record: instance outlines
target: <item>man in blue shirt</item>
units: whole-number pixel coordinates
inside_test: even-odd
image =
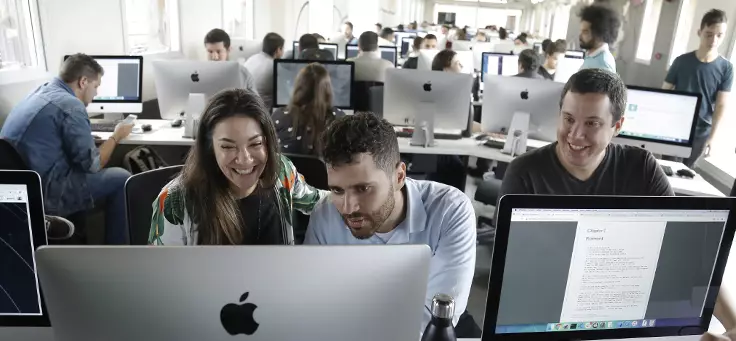
[[[727,32],[727,18],[724,11],[713,9],[705,14],[701,21],[701,25],[698,34],[700,41],[699,48],[695,51],[684,54],[676,58],[670,68],[663,85],[663,89],[671,89],[702,94],[702,99],[691,155],[684,163],[691,168],[697,160],[708,148],[721,120],[725,111],[733,80],[733,66],[731,62],[719,55],[718,49],[724,40]]]
[[[322,201],[313,211],[304,244],[338,245],[355,244],[421,244],[430,246],[432,252],[422,328],[429,322],[431,317],[429,309],[434,295],[440,293],[451,295],[455,300],[454,325],[466,309],[475,267],[476,227],[474,210],[468,197],[456,188],[435,182],[414,180],[406,177],[406,166],[400,159],[397,137],[391,124],[369,112],[341,118],[333,122],[324,134],[323,157],[327,165],[329,186],[332,193],[329,201]]]
[[[109,160],[117,144],[131,133],[133,125],[118,125],[110,138],[97,148],[93,137],[86,107],[96,95],[104,70],[93,58],[83,54],[74,54],[64,61],[59,76],[38,88],[14,108],[8,116],[0,132],[0,137],[10,142],[22,156],[30,168],[40,174],[43,183],[44,205],[46,214],[64,216],[93,208],[95,200],[105,199],[107,204],[105,215],[106,240],[107,244],[124,244],[127,240],[124,185],[131,173],[121,168],[102,169]]]
[[[609,44],[615,43],[617,39],[619,30],[621,26],[621,18],[614,10],[604,5],[591,5],[582,9],[580,13],[581,20],[580,47],[587,51],[581,70],[584,69],[595,68],[604,69],[616,73],[616,61],[610,50]]]

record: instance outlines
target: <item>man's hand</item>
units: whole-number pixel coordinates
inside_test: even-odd
[[[134,124],[129,124],[121,123],[116,126],[116,127],[114,132],[112,136],[116,141],[119,141],[129,136],[134,128]]]

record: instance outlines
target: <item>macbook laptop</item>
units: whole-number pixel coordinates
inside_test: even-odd
[[[501,199],[482,341],[525,340],[578,340],[689,336],[686,340],[695,339],[708,329],[736,227],[732,210],[736,205],[735,198],[556,196],[510,195]]]
[[[368,341],[381,340],[416,340],[419,335],[428,275],[430,251],[426,245],[380,246],[328,246],[176,247],[44,247],[36,253],[40,277],[57,341],[100,340],[112,341],[207,340],[213,341],[332,340]]]
[[[15,341],[34,340],[43,341],[50,340],[51,335],[48,318],[37,277],[37,265],[34,259],[34,254],[37,248],[47,244],[45,226],[41,180],[38,174],[32,171],[14,171],[0,170],[0,340],[11,340]]]

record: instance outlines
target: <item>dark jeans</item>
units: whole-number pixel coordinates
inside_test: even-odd
[[[95,201],[105,200],[106,204],[105,213],[105,242],[109,245],[119,245],[128,243],[128,237],[127,220],[125,210],[125,192],[124,187],[127,180],[131,175],[128,171],[122,168],[113,167],[103,169],[98,172],[87,175],[87,181],[91,194]]]
[[[663,159],[672,161],[683,162],[687,167],[692,168],[696,162],[703,154],[705,150],[706,143],[711,134],[712,130],[711,126],[699,125],[696,128],[690,157],[686,159],[675,157],[671,157],[663,156]]]

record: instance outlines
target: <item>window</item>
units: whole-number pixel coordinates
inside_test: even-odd
[[[468,5],[435,4],[434,9],[434,18],[437,18],[439,12],[450,12],[456,14],[456,26],[461,27],[466,25],[472,27],[485,27],[489,25],[494,25],[498,27],[506,27],[512,29],[519,27],[522,11],[513,9],[498,9],[496,8]],[[508,21],[509,17],[513,17],[513,27],[510,26]],[[482,4],[487,1],[481,1]]]
[[[223,0],[223,23],[224,29],[231,37],[238,38],[244,38],[250,40],[254,40],[254,0]]]
[[[134,55],[141,54],[169,52],[180,50],[178,6],[178,0],[123,0],[125,23],[126,52]]]
[[[673,41],[668,63],[668,67],[672,64],[675,58],[687,52],[688,42],[691,36],[693,27],[693,21],[695,14],[696,1],[690,0],[681,0],[676,23],[675,34]]]
[[[45,70],[45,62],[43,54],[43,46],[41,42],[41,34],[38,22],[38,12],[36,0],[0,0],[0,69],[11,69],[23,67],[39,67]]]
[[[636,54],[636,60],[641,63],[650,64],[652,56],[662,5],[663,0],[645,0],[644,16],[642,22]]]

